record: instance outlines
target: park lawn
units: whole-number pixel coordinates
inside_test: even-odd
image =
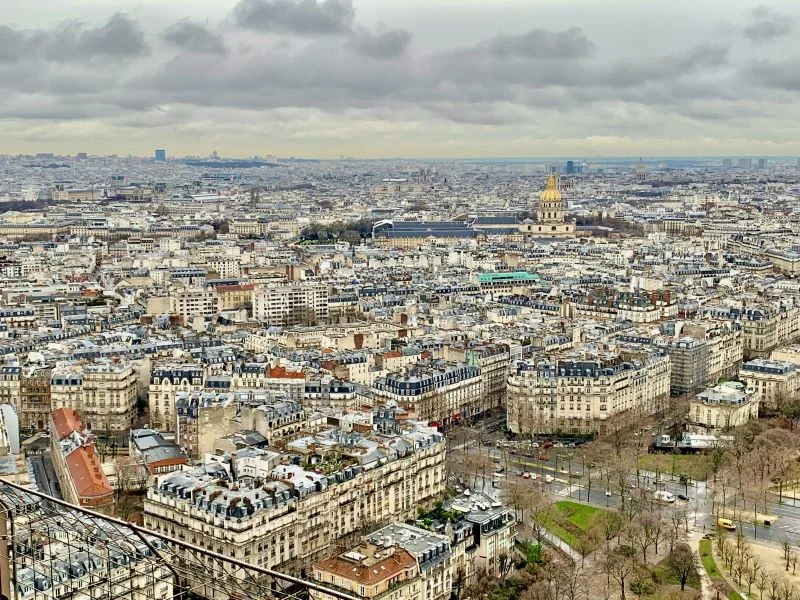
[[[559,514],[561,515],[583,532],[587,531],[598,514],[604,512],[604,510],[596,507],[568,501],[559,501],[555,503]]]
[[[701,562],[707,573],[712,580],[722,580],[723,578],[715,563],[712,553],[712,541],[707,539],[702,539],[699,544]]]
[[[734,590],[730,590],[730,587],[716,566],[712,553],[712,541],[704,539],[699,542],[700,550],[700,556],[702,564],[712,581],[717,582],[723,582],[728,586],[729,592],[727,596],[728,600],[743,600],[742,596]]]
[[[554,504],[555,510],[552,516],[542,521],[546,529],[573,548],[577,548],[582,535],[590,528],[595,518],[606,511],[604,509],[568,501],[559,501]]]
[[[558,523],[552,520],[550,520],[545,523],[545,528],[551,533],[562,540],[572,548],[575,548],[578,544],[578,540],[577,536],[563,527]]]
[[[663,473],[670,473],[676,476],[683,474],[696,481],[706,480],[711,474],[711,463],[710,459],[707,455],[699,454],[674,455],[653,453],[641,456],[639,460],[639,468],[644,470]]]

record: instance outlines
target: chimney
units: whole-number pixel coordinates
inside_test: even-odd
[[[231,452],[230,459],[230,468],[231,478],[233,482],[237,482],[236,462],[237,454],[235,451]]]

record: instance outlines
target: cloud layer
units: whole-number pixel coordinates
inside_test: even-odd
[[[212,147],[229,154],[278,154],[388,156],[546,155],[581,154],[728,154],[742,148],[754,153],[799,154],[800,44],[794,40],[794,4],[750,7],[721,24],[711,11],[694,19],[692,29],[673,27],[669,13],[644,19],[617,6],[615,22],[604,11],[581,19],[586,5],[574,6],[575,20],[547,18],[510,0],[498,0],[494,10],[435,21],[435,11],[384,12],[346,0],[237,0],[222,15],[150,21],[140,19],[118,0],[117,11],[99,22],[62,21],[31,27],[0,23],[0,130],[6,151],[30,151],[53,147],[62,151],[141,152],[170,142],[173,153],[203,153]],[[490,24],[502,7],[505,27]],[[414,19],[418,14],[430,15],[432,25]],[[571,1],[558,4],[568,14]]]

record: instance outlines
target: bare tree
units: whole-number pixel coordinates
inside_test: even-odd
[[[760,594],[760,600],[763,600],[764,595],[764,591],[768,589],[769,583],[771,579],[769,573],[765,570],[761,568],[757,575],[756,585],[759,590]]]
[[[600,565],[602,572],[615,581],[620,587],[620,596],[621,600],[626,600],[626,582],[632,577],[636,570],[636,564],[634,558],[618,551],[606,552]]]
[[[757,581],[759,574],[762,569],[758,562],[754,560],[747,570],[745,574],[745,580],[748,586],[747,591],[748,598],[750,597],[753,584]]]
[[[688,544],[682,543],[677,545],[673,551],[668,555],[666,563],[670,571],[680,584],[683,591],[688,580],[692,573],[697,571],[697,557]]]
[[[784,536],[781,540],[781,545],[783,553],[783,557],[785,562],[785,571],[788,572],[789,570],[791,559],[791,543],[788,536]]]
[[[647,565],[649,548],[654,545],[655,541],[656,518],[651,515],[641,515],[636,521],[632,522],[627,531],[628,540],[642,553],[643,562]]]

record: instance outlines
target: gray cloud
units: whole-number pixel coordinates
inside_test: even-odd
[[[173,25],[163,32],[162,39],[173,46],[190,52],[223,55],[227,52],[222,36],[209,30],[203,24],[187,20],[183,20]]]
[[[760,6],[753,10],[751,14],[752,22],[744,28],[744,35],[756,44],[765,43],[775,39],[789,34],[793,29],[794,23],[791,16],[779,13],[766,6]]]
[[[351,0],[240,0],[233,10],[234,22],[241,28],[257,31],[288,33],[303,35],[326,34],[342,34],[352,30],[355,18],[355,12]]]
[[[575,59],[588,57],[594,53],[595,45],[584,33],[580,28],[574,27],[563,31],[555,32],[538,28],[521,35],[501,35],[490,41],[488,45],[491,52],[500,58],[517,57],[540,59]]]
[[[37,41],[44,41],[46,58],[59,62],[73,60],[91,59],[101,57],[122,58],[142,56],[149,52],[149,48],[145,41],[144,33],[138,24],[123,13],[117,13],[105,24],[99,27],[87,29],[84,24],[71,22],[63,25],[51,32],[39,32],[35,37]]]
[[[432,41],[420,24],[396,14],[376,14],[371,4],[357,20],[352,3],[341,0],[240,0],[221,28],[188,19],[153,30],[145,37],[138,23],[121,14],[100,25],[69,23],[35,31],[0,24],[0,118],[15,121],[0,125],[0,135],[23,131],[26,118],[41,137],[74,136],[84,140],[108,132],[108,139],[142,140],[182,131],[190,147],[201,133],[233,140],[260,132],[278,145],[290,140],[330,140],[331,147],[359,138],[355,151],[363,154],[387,132],[410,147],[438,139],[455,152],[471,138],[526,148],[543,138],[585,140],[597,135],[623,141],[680,139],[690,137],[792,140],[800,117],[800,63],[792,58],[789,37],[768,47],[751,47],[743,21],[730,26],[735,35],[714,32],[715,15],[691,28],[674,25],[662,35],[672,46],[642,44],[642,37],[623,35],[627,25],[609,16],[599,30],[592,17],[556,20],[545,16],[480,24],[452,21],[452,35]],[[576,23],[575,27],[554,30],[529,27],[532,22]],[[170,52],[148,52],[148,41],[170,44]],[[772,13],[761,11],[751,27]],[[393,25],[374,27],[381,17]],[[772,131],[767,122],[782,115]],[[608,34],[616,26],[618,41]],[[659,54],[659,47],[676,48]]]
[[[400,57],[404,54],[411,41],[411,34],[403,29],[386,29],[382,28],[376,31],[371,31],[363,28],[355,32],[349,43],[350,47],[362,55],[379,59],[388,59]]]
[[[24,45],[27,37],[21,32],[4,25],[0,25],[0,62],[12,62],[18,60],[24,55],[25,51]]]

